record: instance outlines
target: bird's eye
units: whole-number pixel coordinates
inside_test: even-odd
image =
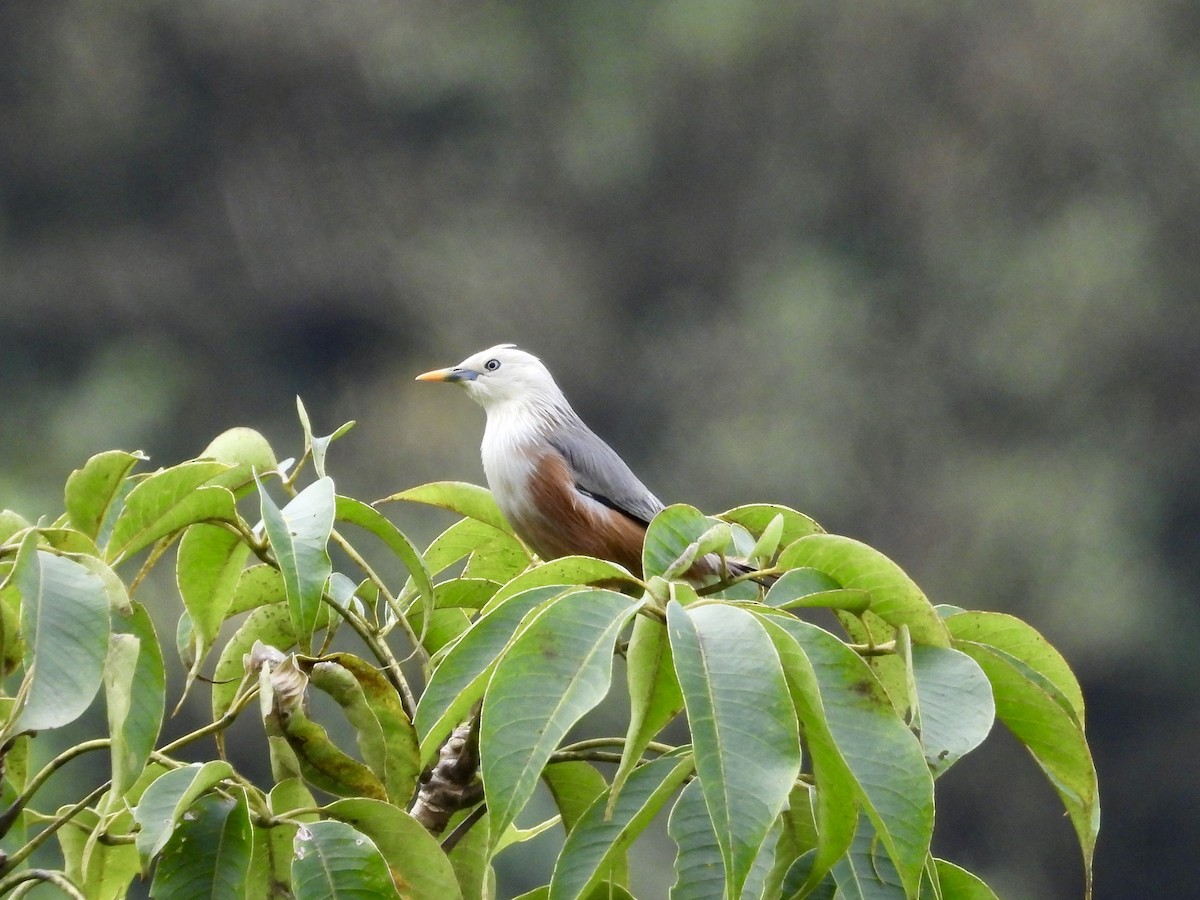
[[[498,359],[493,358],[488,360],[484,365],[485,370],[489,372],[493,372],[499,369],[501,364]]]

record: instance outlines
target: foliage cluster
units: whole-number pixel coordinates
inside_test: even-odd
[[[598,558],[534,559],[511,531],[485,489],[461,483],[428,483],[372,504],[338,494],[325,466],[328,446],[348,428],[314,437],[301,405],[306,448],[299,464],[279,463],[265,439],[245,427],[223,433],[196,459],[153,472],[136,471],[142,456],[115,450],[92,457],[67,480],[63,515],[34,525],[9,512],[0,519],[0,647],[6,689],[0,704],[4,774],[0,831],[11,850],[0,865],[0,895],[49,882],[71,897],[120,898],[140,873],[156,898],[231,896],[474,898],[496,896],[492,859],[555,827],[567,834],[550,882],[526,898],[630,897],[629,846],[660,815],[678,848],[673,899],[774,897],[987,898],[994,894],[976,875],[931,854],[935,780],[986,737],[997,717],[1025,744],[1056,790],[1078,834],[1088,885],[1100,811],[1079,686],[1063,658],[1032,627],[1010,616],[934,605],[896,564],[866,544],[824,532],[812,519],[785,507],[755,503],[711,518],[684,504],[668,507],[650,524],[641,578]],[[167,652],[141,599],[149,571],[173,558],[181,608],[174,643],[190,689],[211,682],[211,722],[164,744]],[[67,762],[89,751],[111,754],[111,779],[58,810],[37,810],[38,794]],[[108,734],[76,743],[31,773],[30,745],[40,733],[75,723],[102,692]],[[609,695],[617,657],[623,657],[630,711],[626,735],[568,741],[568,735]],[[432,504],[461,516],[422,551],[379,509],[388,500]],[[260,713],[273,784],[254,784],[223,735],[231,722]],[[760,572],[697,587],[683,577],[698,556],[713,552],[754,561]],[[559,814],[529,827],[516,824],[543,779]],[[210,736],[217,742],[213,759],[185,764],[179,752]],[[57,837],[61,867],[32,867],[32,853]],[[340,746],[325,727],[339,713],[356,747]],[[818,609],[845,630],[844,638],[806,620]],[[333,649],[333,636],[348,630],[356,652]]]

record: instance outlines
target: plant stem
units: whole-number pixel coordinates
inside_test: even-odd
[[[49,762],[26,784],[25,788],[12,804],[0,817],[0,835],[7,834],[16,818],[40,788],[58,769],[71,760],[93,750],[108,748],[111,744],[111,739],[103,738],[84,742],[67,749]]]

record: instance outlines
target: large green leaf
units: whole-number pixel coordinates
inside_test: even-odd
[[[819,691],[819,698],[811,698],[811,687],[805,684],[804,666],[788,657],[788,671],[816,763],[823,757],[833,780],[825,780],[817,768],[818,821],[821,825],[821,801],[834,801],[846,805],[852,798],[844,795],[847,788],[840,765],[851,775],[853,799],[858,799],[911,894],[916,892],[932,835],[934,807],[932,778],[919,742],[894,710],[885,692],[862,659],[842,642],[824,630],[790,617],[772,617],[770,621],[789,633],[811,665]],[[826,730],[832,743],[819,758],[817,748]]]
[[[237,534],[219,526],[200,523],[190,526],[184,533],[178,547],[176,568],[178,588],[192,624],[192,653],[197,665],[212,645],[234,597],[250,548]]]
[[[1067,703],[1081,727],[1085,724],[1084,701],[1079,684],[1065,659],[1043,636],[1027,623],[1010,615],[995,612],[972,611],[955,614],[946,619],[946,624],[954,639],[987,645],[1018,659],[1041,677],[1049,681]]]
[[[997,716],[1026,747],[1047,776],[1063,803],[1075,829],[1083,856],[1086,884],[1090,895],[1093,856],[1100,823],[1100,810],[1097,775],[1081,722],[1076,716],[1070,700],[1047,678],[1021,659],[1003,650],[961,639],[955,646],[979,664],[993,687]]]
[[[686,570],[700,554],[699,541],[717,521],[706,516],[696,508],[683,504],[674,504],[659,512],[648,527],[643,547],[643,568],[645,577],[666,575],[687,553],[691,557],[682,568]]]
[[[513,595],[533,588],[551,585],[585,585],[614,589],[626,586],[635,586],[639,584],[623,567],[607,561],[585,556],[568,556],[537,564],[503,584],[484,608],[485,613]]]
[[[332,565],[327,547],[335,514],[335,497],[333,479],[323,478],[305,488],[281,510],[273,502],[263,486],[259,484],[263,520],[267,536],[283,576],[288,606],[296,639],[305,650],[311,650],[313,633],[317,625],[323,592],[332,570]]]
[[[996,895],[986,883],[969,871],[942,859],[935,859],[936,872],[941,892],[941,900],[997,900]]]
[[[921,590],[894,562],[872,547],[847,537],[827,534],[813,534],[799,539],[787,547],[779,556],[778,565],[789,569],[800,567],[815,569],[831,577],[842,588],[867,592],[870,596],[870,611],[894,627],[907,626],[915,642],[943,646],[949,645],[949,636],[941,619]]]
[[[226,488],[207,483],[230,469],[227,465],[213,461],[191,461],[154,473],[138,483],[129,493],[116,520],[105,553],[106,561],[114,565],[125,560],[145,547],[194,523],[217,520],[237,522],[237,514],[233,494]]]
[[[324,808],[324,814],[349,825],[372,840],[387,861],[402,896],[407,900],[458,900],[461,896],[450,861],[435,838],[405,811],[391,804],[364,798],[351,798],[335,801]]]
[[[623,784],[640,760],[648,744],[685,706],[675,671],[667,629],[662,622],[647,616],[639,616],[635,618],[626,654],[626,668],[630,707],[629,723],[620,764],[613,780],[610,803],[620,795]]]
[[[615,804],[609,804],[607,795],[598,796],[570,831],[555,866],[549,893],[550,900],[568,900],[585,895],[605,878],[612,862],[620,858],[636,838],[664,806],[674,792],[692,773],[694,764],[690,756],[659,759],[641,766],[631,775]]]
[[[811,518],[788,507],[775,504],[747,504],[727,511],[717,516],[722,520],[740,525],[757,537],[765,531],[778,516],[783,521],[778,546],[785,547],[801,537],[817,533],[823,533],[823,529]]]
[[[362,756],[385,786],[390,801],[405,806],[412,796],[421,770],[416,733],[404,711],[396,690],[376,667],[349,653],[338,653],[315,665],[312,674],[313,684],[331,695],[342,707],[355,730]]]
[[[725,897],[725,867],[700,782],[695,780],[686,786],[671,810],[668,822],[668,834],[678,847],[675,864],[676,879],[670,890],[670,900],[706,900]]]
[[[850,848],[857,825],[857,810],[863,792],[830,731],[821,695],[821,687],[812,663],[787,629],[794,620],[790,617],[782,618],[763,618],[763,623],[773,641],[782,661],[785,674],[810,755],[814,788],[801,796],[794,790],[789,799],[788,819],[783,838],[785,845],[793,838],[804,845],[797,850],[813,850],[805,877],[808,886],[813,887],[822,881],[833,865]],[[804,835],[797,835],[796,828],[805,828]],[[810,836],[806,829],[811,822],[813,832]]]
[[[241,613],[261,607],[277,603],[283,604],[286,610],[286,593],[283,577],[276,568],[268,564],[263,563],[251,566],[241,571],[226,613],[227,619]]]
[[[331,739],[323,726],[310,717],[306,694],[309,680],[297,658],[292,655],[277,659],[265,659],[259,673],[259,697],[265,730],[272,743],[272,767],[277,779],[298,771],[309,784],[336,796],[389,799],[382,779],[371,767],[348,755]],[[362,732],[365,719],[370,719],[371,730],[375,732],[374,742],[379,754],[378,767],[384,768],[381,728],[369,710],[363,710],[360,696],[359,710],[351,712],[353,724]],[[354,679],[339,666],[330,666],[327,675],[336,671],[343,676],[337,685],[335,698],[345,702],[346,683],[354,684]],[[279,737],[285,741],[290,754],[279,744]]]
[[[838,896],[850,900],[904,900],[918,896],[916,887],[906,888],[892,859],[874,833],[871,821],[865,816],[860,816],[859,825],[852,846],[833,868],[833,873],[838,889]]]
[[[155,900],[198,900],[202,898],[229,898],[245,896],[252,855],[252,829],[245,797],[239,792],[236,799],[210,795],[202,797],[191,806],[172,834],[159,859],[150,893]]]
[[[502,585],[489,579],[471,578],[455,578],[440,583],[434,586],[434,606],[439,609],[457,608],[475,610],[482,610],[495,595]]]
[[[104,583],[98,575],[76,561],[37,549],[37,532],[28,532],[21,544],[12,577],[21,597],[22,630],[25,637],[25,670],[32,673],[25,702],[16,725],[16,731],[38,731],[60,727],[74,721],[87,709],[100,687],[110,636],[110,601]]]
[[[394,898],[400,900],[400,896],[384,859],[376,845],[368,836],[342,821],[322,821],[303,826],[298,830],[294,842],[295,854],[292,866],[292,890],[296,900],[348,900],[352,898],[379,900]]]
[[[264,475],[278,469],[278,463],[273,450],[264,436],[252,428],[238,426],[229,429],[216,436],[198,457],[205,459],[212,459],[231,466],[229,470],[214,478],[212,482],[235,491],[253,483],[254,474]]]
[[[551,763],[545,767],[542,774],[544,782],[549,789],[556,805],[565,831],[569,833],[597,797],[608,790],[608,783],[592,763],[578,760]]]
[[[468,483],[447,481],[420,485],[390,496],[379,502],[400,501],[416,502],[436,506],[484,523],[512,535],[511,527],[501,512],[488,488]]]
[[[917,646],[912,648],[912,662],[920,715],[920,739],[928,765],[936,778],[963,756],[982,743],[990,731],[995,717],[995,705],[990,684],[979,665],[967,655],[949,648]]]
[[[495,573],[486,572],[481,564],[471,576],[505,582],[523,569],[530,560],[529,554],[520,542],[508,532],[478,520],[469,518],[458,520],[432,541],[423,555],[427,568],[432,575],[436,575],[465,557],[470,557],[472,562],[477,558],[491,559]]]
[[[530,798],[545,764],[572,726],[605,697],[611,680],[613,648],[620,630],[637,608],[637,603],[616,592],[595,589],[565,594],[543,608],[510,644],[497,665],[485,694],[480,732],[481,771],[485,787],[493,847]]]
[[[668,833],[678,846],[675,864],[676,879],[670,891],[670,900],[703,900],[724,896],[724,867],[720,851],[699,780],[688,784],[674,805],[668,823]],[[775,856],[776,845],[782,828],[780,820],[776,820],[757,856],[740,894],[741,900],[760,900],[764,895]]]
[[[475,621],[443,658],[428,683],[419,701],[414,722],[420,740],[422,764],[429,764],[437,755],[438,749],[448,733],[461,721],[465,719],[476,702],[482,697],[499,657],[531,610],[564,593],[566,589],[559,584],[525,591],[509,598]]]
[[[221,781],[234,773],[232,767],[224,761],[211,761],[203,764],[194,763],[162,774],[145,789],[134,811],[134,819],[140,827],[135,841],[143,871],[148,871],[152,861],[167,844],[183,817],[197,799]]]
[[[67,877],[76,885],[85,886],[88,900],[125,900],[131,880],[140,872],[137,850],[131,843],[102,842],[96,839],[97,830],[113,836],[126,834],[133,817],[126,811],[113,818],[102,819],[93,808],[85,808],[74,812],[70,825],[57,831],[56,836],[61,846]],[[71,807],[65,807],[58,810],[58,815],[66,815]]]
[[[800,769],[801,759],[797,721],[778,654],[760,622],[746,610],[722,604],[681,606],[673,600],[667,607],[667,622],[674,661],[691,728],[697,769],[725,868],[726,895],[738,897],[770,828],[783,809]]]
[[[118,797],[125,793],[141,773],[158,738],[164,713],[165,695],[165,669],[161,648],[149,614],[140,604],[134,604],[132,614],[125,620],[117,618],[117,625],[129,631],[113,635],[104,675],[112,761],[112,782],[110,793]]]
[[[131,469],[146,456],[139,453],[111,450],[93,456],[81,468],[70,473],[65,488],[65,507],[68,520],[72,526],[103,545],[126,495],[133,484],[125,480]]]
[[[319,817],[313,812],[301,812],[297,810],[311,810],[317,805],[311,793],[300,778],[290,777],[279,781],[272,787],[266,802],[272,818],[269,828],[255,823],[253,855],[246,893],[247,900],[260,897],[286,899],[281,887],[290,885],[294,840],[299,825],[317,821]]]
[[[373,534],[385,544],[407,569],[423,602],[426,615],[434,608],[434,591],[431,576],[420,553],[408,538],[389,520],[375,508],[356,499],[338,495],[336,499],[335,520],[356,525]]]

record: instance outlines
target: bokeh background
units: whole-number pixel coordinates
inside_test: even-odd
[[[1194,893],[1200,820],[1196,654],[1200,574],[1200,5],[1159,0],[985,0],[971,4],[924,0],[656,0],[501,3],[449,0],[5,0],[0,18],[0,503],[31,517],[58,514],[65,475],[100,449],[145,449],[160,466],[196,455],[217,432],[240,423],[263,430],[283,457],[299,450],[293,396],[302,394],[319,433],[359,420],[331,456],[340,491],[371,499],[431,479],[477,480],[482,413],[450,388],[413,384],[412,375],[504,340],[541,354],[585,418],[614,444],[661,497],[715,511],[759,499],[789,504],[890,554],[939,602],[1011,612],[1034,624],[1067,655],[1083,682],[1105,816],[1097,857],[1097,898],[1184,897]],[[1050,787],[1021,749],[1000,730],[940,783],[938,851],[984,875],[1005,898],[1080,897],[1079,853]],[[399,524],[424,539],[443,524],[394,509]]]

